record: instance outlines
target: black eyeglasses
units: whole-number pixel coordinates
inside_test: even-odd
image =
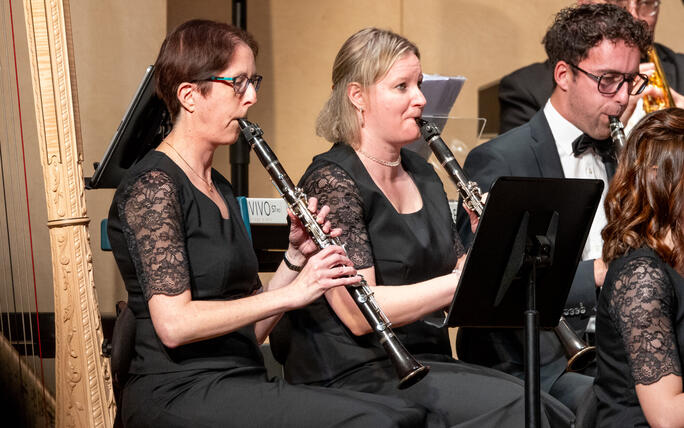
[[[250,82],[254,87],[255,91],[258,91],[261,82],[264,76],[259,75],[255,75],[251,78],[244,74],[242,74],[235,77],[222,77],[212,76],[202,81],[211,81],[224,82],[232,86],[236,95],[240,96],[245,93]]]
[[[588,72],[573,64],[569,63],[570,66],[578,70],[597,82],[598,90],[600,93],[608,95],[615,95],[626,81],[628,84],[628,91],[630,95],[638,95],[644,90],[648,83],[648,76],[640,73],[628,74],[613,72],[608,72],[598,76]]]

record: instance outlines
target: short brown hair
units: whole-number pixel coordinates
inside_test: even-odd
[[[330,142],[344,142],[354,146],[358,141],[359,128],[354,107],[346,94],[348,84],[354,82],[358,83],[365,88],[375,83],[385,75],[396,61],[410,52],[420,58],[419,50],[414,44],[405,38],[391,31],[374,28],[366,28],[350,36],[344,43],[337,54],[333,65],[332,78],[333,87],[331,95],[319,114],[316,125],[316,133]]]
[[[162,44],[158,57],[155,63],[155,78],[157,95],[164,101],[173,121],[180,110],[180,104],[177,98],[176,91],[181,83],[186,82],[200,81],[198,85],[202,95],[206,95],[211,87],[205,82],[200,82],[225,69],[229,66],[236,46],[240,43],[246,44],[256,56],[258,51],[258,45],[252,36],[244,30],[228,24],[206,20],[190,20],[177,27],[167,36]]]
[[[603,258],[606,263],[624,255],[630,250],[645,246],[652,248],[663,260],[680,271],[684,265],[684,178],[684,110],[677,108],[669,108],[651,114],[642,119],[632,131],[618,161],[619,166],[609,188],[605,202],[607,224],[601,233],[604,241]],[[670,231],[674,245],[671,249],[664,240]]]

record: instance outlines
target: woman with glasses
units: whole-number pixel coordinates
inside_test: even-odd
[[[684,426],[684,393],[682,387],[682,368],[684,361],[684,198],[684,110],[674,108],[659,111],[643,118],[633,130],[619,159],[619,165],[608,192],[605,205],[608,222],[602,233],[604,239],[603,258],[610,265],[599,300],[597,320],[598,370],[594,390],[599,401],[597,426]]]
[[[371,287],[378,303],[388,317],[398,338],[419,361],[431,368],[429,374],[413,386],[399,391],[394,368],[370,327],[345,290],[330,290],[308,307],[289,312],[271,336],[273,353],[284,363],[286,380],[296,384],[313,384],[341,390],[361,391],[404,398],[428,410],[429,422],[435,426],[519,427],[524,425],[524,400],[522,382],[497,371],[463,363],[453,359],[447,328],[435,327],[443,320],[459,280],[459,268],[465,257],[465,251],[456,233],[442,183],[430,165],[418,155],[402,148],[420,137],[416,119],[421,117],[425,99],[420,89],[422,77],[418,48],[408,40],[390,31],[368,28],[353,34],[342,46],[334,61],[332,94],[318,117],[317,133],[335,144],[330,150],[316,157],[300,181],[304,191],[329,205],[331,222],[343,230],[341,237],[349,257]],[[573,415],[558,402],[548,397],[540,425],[568,426]]]
[[[109,238],[128,292],[128,304],[136,318],[135,354],[130,367],[130,377],[123,390],[121,413],[126,426],[203,427],[289,426],[294,427],[349,426],[411,427],[423,425],[424,411],[410,407],[401,400],[358,393],[286,385],[281,379],[268,380],[258,345],[285,311],[306,305],[330,288],[357,283],[354,268],[340,247],[329,247],[312,256],[315,246],[299,223],[293,220],[287,254],[291,262],[306,265],[298,275],[281,265],[269,284],[262,286],[257,275],[257,262],[229,182],[210,166],[217,147],[235,143],[240,129],[235,119],[243,117],[254,102],[261,77],[255,74],[256,43],[248,33],[226,24],[205,21],[188,21],[169,34],[162,45],[155,67],[156,88],[171,114],[173,129],[160,146],[131,168],[114,196],[109,218]],[[323,220],[329,208],[321,209],[317,217],[329,233],[331,225]],[[310,210],[316,211],[316,201],[311,199]]]

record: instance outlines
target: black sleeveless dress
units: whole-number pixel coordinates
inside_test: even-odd
[[[431,373],[419,383],[405,390],[398,391],[396,374],[384,350],[373,334],[355,337],[336,315],[325,297],[304,308],[288,312],[271,336],[271,344],[275,355],[284,365],[286,380],[296,384],[310,384],[397,396],[407,399],[427,409],[432,423],[448,426],[524,426],[523,386],[519,380],[494,370],[463,363],[453,359],[447,329],[435,327],[429,323],[443,321],[444,312],[437,312],[413,323],[393,329],[407,349],[424,364],[431,366]],[[431,166],[416,154],[406,150],[401,151],[402,165],[414,181],[422,197],[423,206],[419,211],[409,214],[398,213],[374,182],[352,148],[339,142],[329,151],[315,158],[301,180],[302,186],[308,196],[317,196],[320,202],[331,207],[329,218],[334,226],[344,229],[341,237],[350,258],[358,269],[374,266],[378,285],[403,285],[427,280],[451,272],[464,250],[457,236],[443,185]],[[574,418],[568,409],[550,398],[547,410],[558,426],[568,426]]]
[[[212,180],[228,206],[229,218],[224,219],[214,202],[192,185],[182,170],[162,152],[153,151],[131,168],[116,193],[110,210],[108,232],[112,248],[128,292],[128,303],[136,318],[135,356],[131,364],[130,377],[123,391],[122,415],[125,425],[138,427],[295,426],[299,427],[350,426],[415,427],[424,424],[425,412],[406,401],[346,391],[333,391],[320,388],[288,385],[280,378],[268,380],[252,324],[221,336],[172,348],[166,347],[157,336],[149,314],[148,300],[156,294],[171,296],[190,290],[193,300],[230,300],[249,296],[259,289],[258,264],[229,183],[217,171],[212,171]]]
[[[597,374],[594,385],[594,390],[599,401],[597,427],[649,427],[639,403],[635,388],[636,384],[651,385],[670,373],[682,377],[684,342],[684,278],[665,262],[650,248],[642,248],[632,251],[627,255],[611,262],[599,299],[597,318]]]

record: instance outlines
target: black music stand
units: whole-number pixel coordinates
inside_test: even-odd
[[[502,177],[497,180],[492,187],[444,325],[453,326],[482,327],[525,327],[525,379],[526,425],[537,427],[540,417],[539,327],[551,328],[557,325],[602,193],[603,185],[602,180]]]
[[[157,147],[170,130],[170,118],[167,110],[162,100],[156,96],[153,78],[153,66],[149,65],[147,68],[139,86],[101,161],[94,165],[95,170],[92,177],[85,177],[85,184],[87,189],[107,188],[117,188],[126,171],[149,151]]]

